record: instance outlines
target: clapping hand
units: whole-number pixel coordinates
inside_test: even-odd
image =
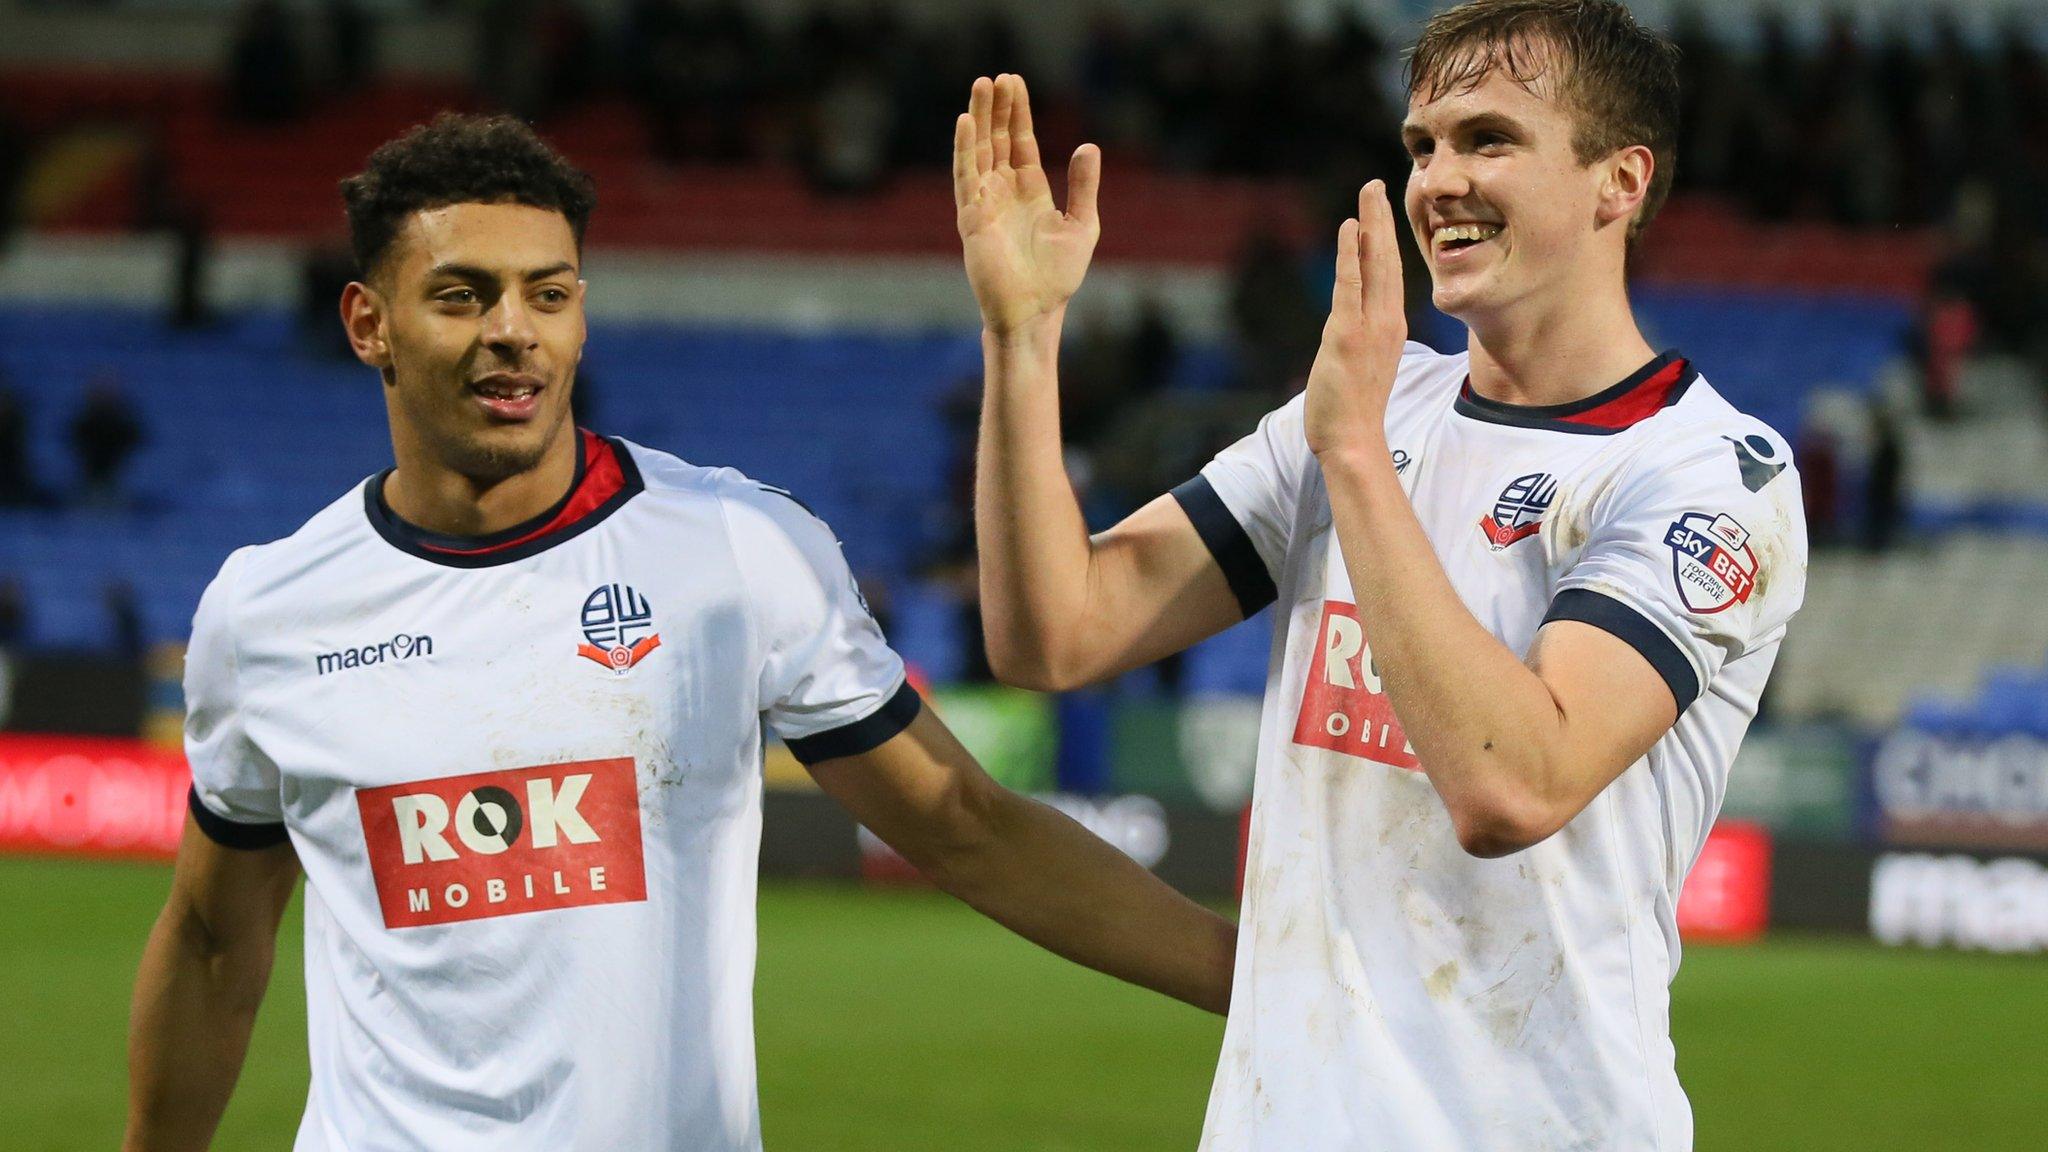
[[[1085,143],[1075,151],[1069,170],[1067,212],[1056,206],[1033,129],[1028,93],[1022,76],[1006,74],[974,81],[968,110],[956,120],[953,156],[957,225],[962,239],[967,273],[987,329],[998,338],[1012,337],[1042,319],[1057,318],[1082,281],[1100,232],[1096,206],[1101,170],[1101,150]]]

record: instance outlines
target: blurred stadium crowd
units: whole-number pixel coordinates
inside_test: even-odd
[[[388,8],[259,0],[231,16],[211,73],[42,61],[0,73],[0,205],[17,237],[0,267],[0,650],[127,653],[182,640],[200,589],[232,546],[285,533],[389,457],[365,370],[337,353],[332,300],[352,270],[329,247],[340,228],[334,184],[372,145],[443,106],[512,109],[599,176],[592,339],[580,390],[597,427],[792,487],[838,528],[898,646],[941,685],[982,681],[969,502],[979,363],[944,190],[945,140],[973,76],[1019,70],[1033,79],[1042,135],[1060,150],[1091,138],[1108,154],[1104,260],[1078,304],[1061,373],[1070,470],[1099,526],[1175,484],[1300,386],[1326,311],[1331,226],[1363,178],[1400,172],[1400,29],[1370,18],[1226,19],[1215,6],[1129,14],[1105,4],[1059,53],[1028,34],[1017,9],[647,0],[600,8],[559,0]],[[1638,309],[1655,341],[1684,349],[1723,391],[1795,440],[1817,547],[1808,604],[1787,643],[1771,699],[1729,809],[1828,839],[1956,841],[2048,851],[2048,796],[1941,783],[1962,752],[2020,738],[2007,779],[2048,777],[2048,352],[2048,29],[2019,15],[1965,22],[1968,3],[1863,19],[1677,10],[1687,98],[1676,195],[1640,255]],[[1244,784],[1188,784],[1252,725],[1267,658],[1261,620],[1111,690],[1049,705],[1056,779],[1076,790],[1147,791],[1234,811]],[[425,76],[382,59],[394,26],[424,18],[462,33],[461,65]],[[1442,347],[1464,338],[1430,308],[1420,270],[1410,275],[1412,332]],[[1118,741],[1177,722],[1179,752],[1133,768]],[[1129,699],[1196,702],[1192,722],[1121,710]],[[46,286],[87,266],[105,269],[102,295]],[[824,309],[793,322],[779,295]]]

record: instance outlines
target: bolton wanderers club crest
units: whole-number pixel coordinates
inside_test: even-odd
[[[1508,484],[1496,501],[1490,514],[1480,520],[1479,525],[1491,549],[1500,551],[1523,539],[1538,534],[1542,525],[1542,516],[1553,500],[1557,489],[1557,481],[1547,473],[1531,473],[1517,478]]]
[[[653,632],[652,610],[647,600],[628,585],[608,584],[599,587],[589,595],[582,606],[580,623],[585,642],[578,645],[577,654],[622,675],[661,644],[660,636]]]

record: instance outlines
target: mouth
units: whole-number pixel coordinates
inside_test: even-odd
[[[468,388],[481,407],[493,418],[504,422],[521,423],[532,420],[538,414],[539,398],[546,386],[538,376],[521,373],[494,373],[472,382]]]
[[[1432,247],[1439,262],[1458,262],[1468,258],[1468,254],[1494,241],[1504,233],[1506,225],[1497,223],[1467,222],[1437,226],[1432,235]]]

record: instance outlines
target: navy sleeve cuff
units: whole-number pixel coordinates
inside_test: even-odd
[[[1200,537],[1217,562],[1240,606],[1243,617],[1248,619],[1277,599],[1277,590],[1271,575],[1248,534],[1215,491],[1206,477],[1199,474],[1171,490],[1171,494],[1185,511]]]
[[[922,703],[917,691],[906,682],[886,703],[865,718],[844,726],[809,736],[785,739],[785,744],[799,762],[809,765],[827,760],[857,755],[873,750],[907,728],[920,712]]]
[[[1661,629],[1635,609],[1612,597],[1586,589],[1566,589],[1555,596],[1544,620],[1546,624],[1555,620],[1572,620],[1590,625],[1617,637],[1638,651],[1667,683],[1681,715],[1700,694],[1701,684],[1690,662],[1675,642]]]
[[[286,825],[282,823],[246,823],[227,819],[215,813],[200,800],[195,786],[188,790],[188,808],[200,830],[211,840],[225,847],[243,850],[255,850],[269,848],[285,842],[288,838]]]

